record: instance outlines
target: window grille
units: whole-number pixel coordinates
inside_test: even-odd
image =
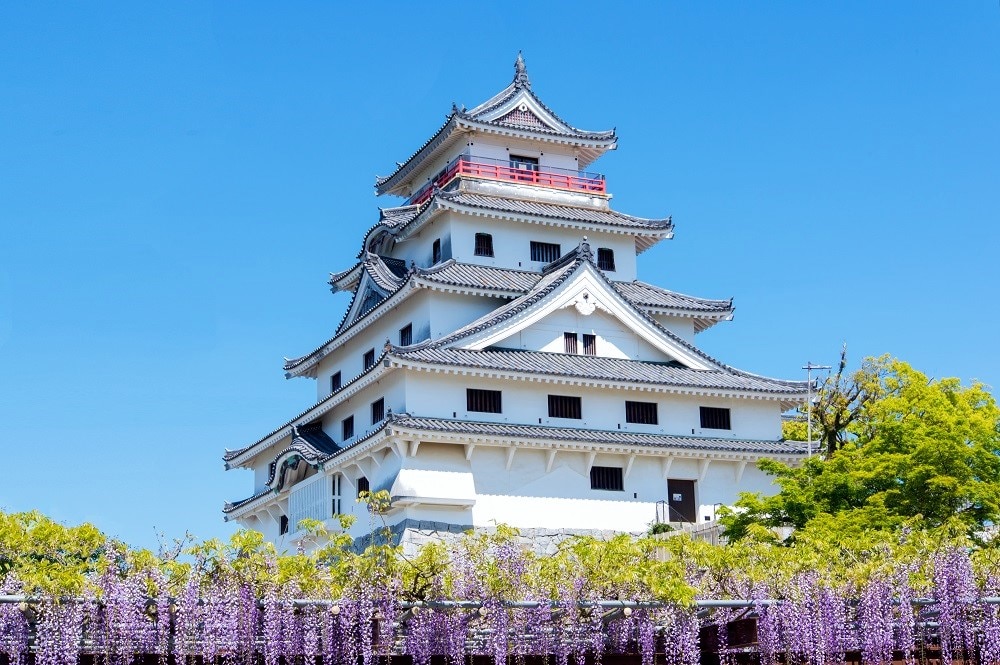
[[[651,402],[625,401],[626,422],[638,424],[658,424],[658,416],[657,403]]]
[[[585,355],[593,356],[597,355],[596,348],[596,335],[590,334],[583,334],[583,351]]]
[[[483,233],[477,233],[475,236],[475,245],[474,254],[477,256],[494,257],[493,238],[491,234]]]
[[[708,407],[702,406],[700,409],[700,416],[701,428],[710,429],[731,430],[730,409],[726,408]]]
[[[548,416],[554,418],[581,419],[582,413],[581,398],[574,396],[548,395]]]
[[[334,474],[332,477],[332,515],[334,516],[342,514],[341,497],[341,474]]]
[[[573,332],[566,332],[564,335],[564,352],[568,354],[574,354],[578,353],[577,334]]]
[[[408,324],[399,330],[399,342],[400,346],[407,346],[412,344],[412,324]]]
[[[342,376],[340,371],[337,371],[331,376],[330,381],[330,391],[334,392],[338,390],[342,387]]]
[[[344,441],[348,440],[354,436],[354,417],[353,415],[346,418],[342,421],[342,438]]]
[[[538,261],[548,263],[555,261],[561,256],[561,249],[559,244],[530,241],[530,257],[532,261]]]
[[[597,254],[597,263],[600,270],[607,271],[615,271],[615,267],[614,250],[607,248],[599,248]]]
[[[438,264],[441,260],[442,255],[441,250],[441,239],[435,239],[432,246],[432,265]]]
[[[511,168],[514,168],[526,170],[537,171],[539,166],[539,158],[509,154],[509,161]]]
[[[472,412],[495,413],[502,413],[501,391],[474,389],[467,389],[467,411]]]
[[[369,480],[363,476],[358,478],[356,486],[357,493],[357,497],[360,498],[363,492],[370,492],[370,485]]]
[[[590,472],[591,489],[599,490],[620,491],[624,491],[623,474],[623,469],[619,467],[592,466]]]
[[[385,416],[385,407],[384,398],[380,398],[371,404],[371,424],[374,425],[382,421]]]
[[[375,354],[374,349],[370,349],[364,353],[363,360],[363,369],[367,370],[374,366],[375,360]]]

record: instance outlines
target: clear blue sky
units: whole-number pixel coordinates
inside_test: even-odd
[[[624,10],[611,3],[375,3],[352,9],[321,3],[3,3],[0,18],[0,508],[39,509],[67,523],[88,520],[136,545],[155,545],[155,531],[225,536],[221,503],[250,493],[249,473],[222,471],[222,448],[243,446],[282,422],[316,398],[311,379],[284,380],[280,358],[305,353],[331,334],[347,302],[326,286],[327,273],[349,267],[378,211],[371,185],[435,131],[453,102],[475,105],[509,83],[516,51],[523,49],[536,93],[570,122],[589,130],[617,126],[621,146],[592,167],[606,174],[617,210],[645,216],[674,215],[678,235],[641,257],[642,279],[706,297],[736,297],[737,318],[698,337],[703,348],[739,368],[794,379],[805,361],[833,363],[844,340],[853,358],[890,352],[929,374],[1000,384],[997,348],[1000,226],[1000,3],[983,2],[659,3]]]

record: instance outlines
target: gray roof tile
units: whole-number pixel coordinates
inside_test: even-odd
[[[390,357],[430,364],[478,369],[491,369],[529,374],[553,375],[569,378],[588,379],[668,386],[682,388],[741,391],[798,397],[806,393],[806,381],[787,381],[723,370],[696,370],[679,366],[675,363],[659,363],[604,357],[494,348],[479,351],[453,348],[428,348],[408,350],[405,346],[391,352]]]
[[[502,423],[474,422],[445,419],[428,418],[399,414],[389,422],[390,429],[409,429],[456,434],[508,437],[514,440],[525,439],[534,439],[616,445],[633,445],[660,448],[673,448],[686,450],[774,455],[804,455],[806,451],[804,442],[714,438],[678,435],[631,432]]]

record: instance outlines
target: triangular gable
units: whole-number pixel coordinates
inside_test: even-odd
[[[545,107],[529,89],[521,88],[507,100],[503,103],[482,113],[471,115],[474,120],[482,122],[495,122],[523,127],[529,129],[540,129],[567,134],[578,134],[580,130],[575,129],[564,122]]]
[[[721,366],[680,338],[663,328],[620,295],[591,261],[580,260],[566,270],[555,288],[511,316],[501,316],[496,322],[490,322],[491,314],[467,327],[471,334],[462,335],[460,330],[454,337],[455,343],[446,345],[464,349],[481,350],[491,346],[503,346],[503,341],[523,330],[542,321],[553,313],[572,306],[580,314],[586,316],[599,310],[620,322],[625,328],[656,349],[687,367],[700,370],[718,370]],[[538,293],[530,293],[500,309],[515,308],[518,301],[533,299]]]
[[[389,292],[379,286],[365,268],[362,275],[347,313],[339,329],[338,333],[368,312],[388,296]]]

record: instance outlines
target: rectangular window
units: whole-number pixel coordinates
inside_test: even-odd
[[[364,353],[363,360],[363,369],[367,370],[374,366],[375,362],[375,354],[374,349],[370,349]]]
[[[279,535],[284,535],[288,533],[289,529],[289,518],[285,515],[281,515],[279,519]]]
[[[615,267],[614,250],[607,248],[599,248],[597,254],[597,263],[600,270],[607,271],[615,271]]]
[[[357,494],[358,498],[360,498],[363,492],[370,492],[370,485],[369,480],[363,476],[358,479],[356,484]]]
[[[592,466],[590,473],[591,489],[599,490],[620,491],[624,491],[623,476],[623,469],[619,467]]]
[[[700,409],[700,417],[701,427],[705,429],[710,429],[731,430],[730,409],[726,408],[708,407],[702,406]]]
[[[332,485],[332,515],[335,516],[341,514],[341,474],[334,474],[331,479]]]
[[[510,153],[509,158],[510,167],[525,170],[538,171],[539,162],[538,158],[511,154]]]
[[[566,332],[564,335],[564,352],[568,354],[574,354],[578,353],[577,334],[572,332]]]
[[[399,342],[400,346],[407,346],[412,344],[412,324],[408,324],[399,330]]]
[[[334,392],[338,390],[342,387],[342,376],[340,371],[337,371],[331,376],[330,381],[330,391]]]
[[[581,419],[582,415],[581,398],[573,396],[552,395],[548,395],[548,416],[554,418]]]
[[[593,356],[597,355],[596,346],[596,335],[590,334],[583,334],[583,351],[585,355]]]
[[[651,402],[625,401],[626,422],[638,424],[658,424],[658,418],[657,403]]]
[[[530,241],[530,259],[533,261],[539,261],[549,263],[557,260],[561,255],[561,250],[559,244]]]
[[[354,417],[353,415],[342,420],[342,439],[345,441],[353,437],[355,429],[354,426]]]
[[[382,421],[385,416],[385,407],[384,398],[381,398],[371,404],[371,424],[374,425]]]
[[[494,413],[502,413],[501,391],[474,389],[467,389],[467,411],[471,412]]]
[[[433,241],[432,250],[432,265],[438,264],[441,260],[442,255],[441,250],[441,240],[437,239]]]
[[[481,233],[477,233],[475,236],[475,243],[474,254],[477,256],[494,257],[493,239],[491,234]]]

